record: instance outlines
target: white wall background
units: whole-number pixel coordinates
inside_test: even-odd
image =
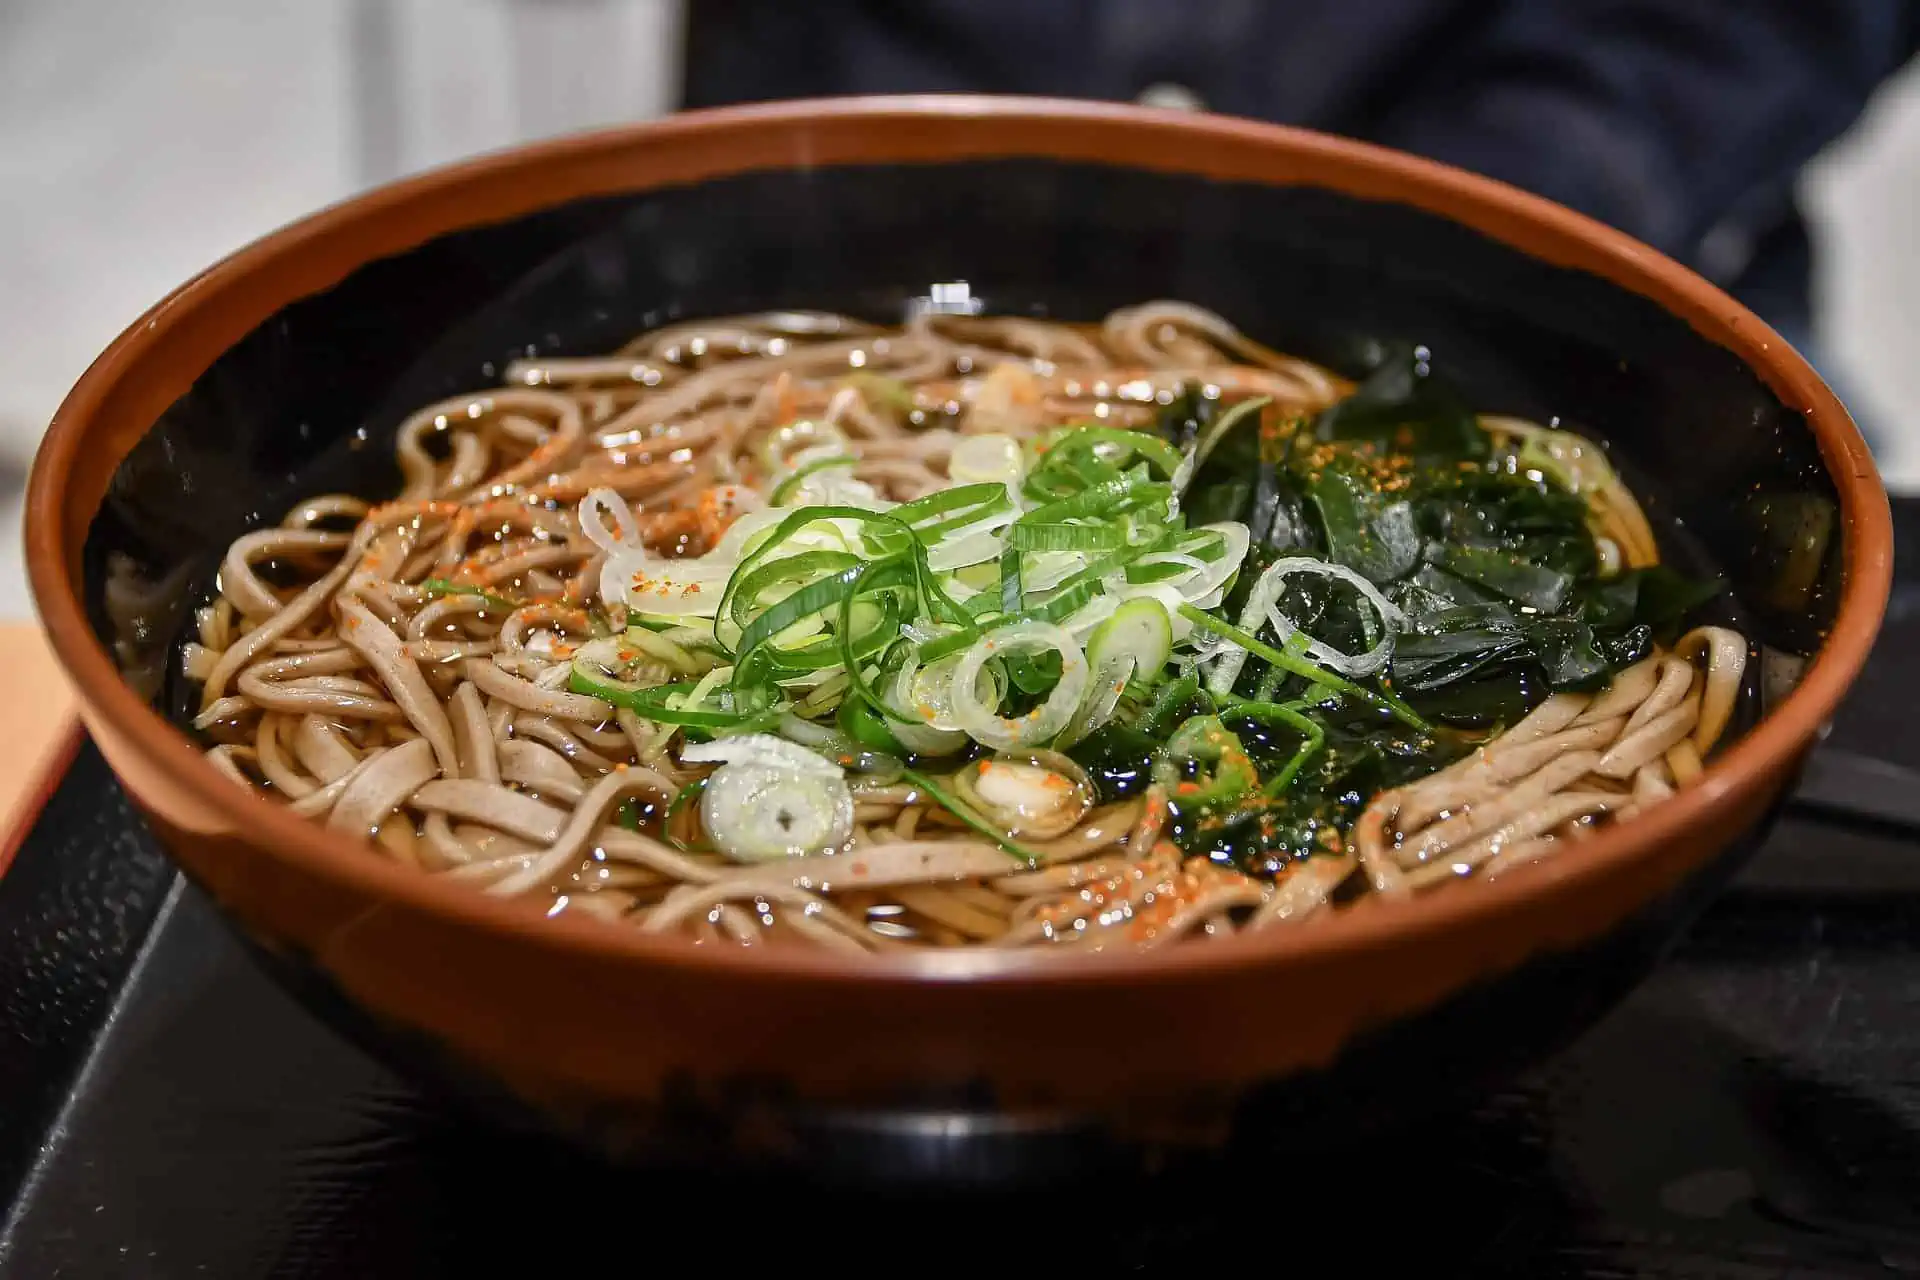
[[[1821,254],[1821,274],[1815,283],[1816,308],[1833,374],[1858,415],[1879,434],[1880,463],[1889,483],[1907,491],[1920,491],[1920,214],[1920,67],[1918,63],[1885,88],[1862,121],[1812,165],[1803,180],[1804,202],[1813,220]]]
[[[190,274],[263,232],[370,183],[457,156],[586,125],[657,115],[674,100],[680,9],[675,0],[0,0],[0,620],[29,616],[19,565],[18,483],[46,420],[92,356],[141,311]],[[1920,218],[1920,71],[1891,88],[1867,122],[1819,163],[1807,181],[1829,268],[1818,286],[1829,346],[1846,389],[1885,436],[1882,462],[1894,482],[1920,490],[1920,422],[1905,407],[1920,404]]]

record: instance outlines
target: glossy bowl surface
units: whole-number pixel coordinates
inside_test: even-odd
[[[1205,1142],[1261,1115],[1338,1125],[1398,1110],[1410,1078],[1465,1086],[1526,1061],[1584,1027],[1643,974],[1738,862],[1868,653],[1889,589],[1891,541],[1885,494],[1847,414],[1801,358],[1738,303],[1621,234],[1502,185],[1371,146],[1231,119],[1029,99],[912,98],[784,104],[709,112],[502,153],[377,190],[260,240],[181,288],[124,333],[77,385],[50,430],[30,483],[27,541],[34,594],[96,739],[177,860],[289,981],[348,1029],[464,1093],[609,1148],[874,1163],[882,1146],[1021,1145],[1030,1133]],[[1355,372],[1385,340],[1424,342],[1480,408],[1567,420],[1610,441],[1677,550],[1721,566],[1763,658],[1765,714],[1683,795],[1541,866],[1401,904],[1370,902],[1299,928],[1159,953],[1079,959],[981,951],[849,959],[702,949],[483,896],[394,865],[222,780],[177,725],[172,651],[228,540],[316,491],[391,488],[390,434],[410,407],[489,384],[521,353],[598,351],[665,319],[771,307],[829,307],[892,319],[933,281],[966,280],[989,306],[1088,319],[1126,301],[1175,296],[1213,307],[1265,342]]]

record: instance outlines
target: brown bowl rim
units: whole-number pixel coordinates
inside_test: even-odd
[[[35,460],[26,501],[26,550],[32,591],[55,650],[91,712],[108,722],[163,778],[244,832],[253,856],[284,859],[321,878],[529,945],[777,980],[867,983],[933,980],[1033,984],[1172,979],[1313,954],[1326,957],[1424,936],[1490,927],[1557,887],[1574,887],[1612,875],[1711,817],[1717,804],[1791,765],[1824,724],[1867,659],[1891,587],[1890,507],[1866,445],[1845,410],[1803,358],[1746,308],[1684,267],[1606,225],[1505,184],[1396,151],[1310,131],[1216,115],[1066,100],[959,95],[819,99],[706,110],[509,149],[416,175],[334,205],[261,238],[180,286],[123,332],[92,364],[60,406]],[[86,523],[73,525],[65,500],[79,451],[115,411],[114,394],[130,374],[144,377],[142,403],[176,399],[206,368],[141,369],[169,333],[193,325],[208,363],[283,305],[326,288],[366,262],[411,248],[436,235],[587,197],[812,164],[885,163],[1019,157],[1084,161],[1227,180],[1310,186],[1429,210],[1547,262],[1585,270],[1656,303],[1741,359],[1787,405],[1803,411],[1841,500],[1845,578],[1834,625],[1801,681],[1783,703],[1677,796],[1584,842],[1579,857],[1539,863],[1494,880],[1396,903],[1369,902],[1301,927],[1158,951],[1071,957],[976,949],[852,958],[825,952],[710,949],[491,897],[376,857],[219,775],[190,740],[125,684],[73,589]]]

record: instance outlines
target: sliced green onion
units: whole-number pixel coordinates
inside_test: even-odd
[[[838,705],[859,705],[859,699],[846,700],[843,696],[851,684],[851,678],[844,668],[828,678],[804,697],[796,706],[796,710],[802,717],[813,717],[832,710]]]
[[[1291,674],[1288,670],[1276,666],[1269,668],[1262,676],[1255,695],[1255,700],[1259,702],[1270,702],[1277,694],[1280,687]]]
[[[867,566],[858,560],[852,564],[809,583],[753,617],[743,631],[735,647],[736,661],[744,665],[748,656],[760,646],[796,623],[832,607],[851,595],[852,585],[863,576]]]
[[[1167,729],[1174,714],[1201,691],[1198,676],[1189,672],[1162,686],[1149,707],[1136,723],[1136,728],[1150,736],[1157,736]]]
[[[765,718],[770,711],[777,715],[778,709],[770,698],[765,705],[741,706],[739,700],[723,695],[731,704],[717,709],[704,709],[704,695],[712,688],[703,681],[689,681],[637,689],[586,676],[577,668],[570,673],[569,690],[586,694],[631,710],[643,718],[659,723],[707,729],[731,729],[748,725]],[[702,694],[701,701],[690,707],[680,703],[695,694]]]
[[[1182,604],[1178,611],[1194,624],[1239,646],[1251,654],[1306,678],[1359,699],[1388,712],[1411,727],[1425,731],[1431,727],[1400,699],[1387,692],[1377,693],[1317,666],[1303,657],[1276,649],[1243,630],[1190,605]]]
[[[1085,655],[1071,635],[1055,624],[1025,623],[989,632],[965,651],[953,671],[951,696],[955,720],[977,743],[1004,750],[1038,745],[1056,736],[1068,723],[1081,701],[1091,677]],[[986,663],[995,658],[1057,652],[1061,662],[1060,678],[1041,705],[1013,719],[1000,716],[997,704],[990,707],[980,699],[976,683]]]
[[[716,617],[732,617],[731,606],[739,588],[761,564],[774,557],[774,552],[798,532],[809,525],[834,521],[845,521],[877,529],[882,536],[878,540],[883,544],[894,543],[892,550],[902,550],[914,537],[912,530],[890,515],[855,507],[822,505],[800,508],[787,516],[771,529],[753,551],[744,556],[732,571],[715,613]]]
[[[1105,551],[1126,547],[1129,542],[1129,530],[1122,524],[1067,524],[1063,523],[1017,524],[1008,530],[1008,545],[1022,551]]]
[[[626,679],[623,673],[637,665],[638,652],[626,646],[622,639],[606,638],[587,643],[577,649],[572,657],[569,683],[571,690],[611,701],[618,697],[636,694],[653,686]]]
[[[432,599],[452,595],[476,596],[480,598],[493,607],[510,612],[522,607],[520,603],[488,591],[484,588],[475,584],[460,583],[441,578],[428,578],[421,583],[421,590]]]
[[[1008,614],[1018,613],[1023,606],[1023,594],[1021,566],[1022,554],[1016,547],[1008,546],[1002,552],[1000,560],[1000,593],[999,600],[1001,611]]]
[[[1168,741],[1165,757],[1156,772],[1175,794],[1179,805],[1206,808],[1236,799],[1258,786],[1258,777],[1237,736],[1225,728],[1218,716],[1202,715],[1186,720]],[[1171,760],[1187,759],[1213,765],[1209,780],[1196,791],[1173,789]]]
[[[1093,631],[1087,645],[1087,658],[1097,672],[1115,664],[1123,657],[1133,660],[1131,670],[1150,683],[1165,666],[1171,654],[1172,640],[1171,622],[1167,611],[1160,601],[1148,595],[1127,600]]]
[[[1084,584],[1098,585],[1107,577],[1161,546],[1171,535],[1170,531],[1162,529],[1151,533],[1148,537],[1105,555],[1057,583],[1054,589],[1062,592],[1072,590]]]
[[[766,611],[762,600],[768,592],[790,583],[803,584],[865,563],[864,558],[850,552],[821,549],[804,551],[772,559],[743,574],[736,574],[726,617],[744,632],[751,624],[756,614]]]
[[[673,639],[642,626],[629,627],[621,643],[662,663],[681,675],[696,676],[711,670],[716,664],[711,654],[706,652],[691,652]]]
[[[1050,502],[1026,512],[1017,523],[1022,524],[1038,524],[1055,523],[1075,519],[1095,518],[1116,514],[1136,483],[1122,476],[1095,484],[1068,497]]]
[[[1091,454],[1100,446],[1116,447],[1145,460],[1169,480],[1181,466],[1181,454],[1161,437],[1145,432],[1093,425],[1075,427],[1053,444],[1048,461],[1062,455]]]
[[[924,547],[916,542],[910,545],[908,552],[924,610],[935,622],[956,624],[966,627],[971,627],[971,614],[945,591],[929,565]]]
[[[682,839],[674,832],[674,819],[688,804],[698,800],[704,793],[709,779],[703,777],[687,784],[676,793],[664,813],[661,824],[661,832],[673,847],[684,853],[706,853],[714,851],[706,841],[690,842]]]
[[[1263,700],[1251,701],[1235,699],[1224,715],[1241,716],[1258,721],[1276,721],[1301,733],[1305,740],[1279,772],[1263,786],[1263,793],[1268,799],[1277,798],[1285,792],[1306,762],[1321,749],[1325,741],[1325,730],[1319,723],[1303,714],[1296,705],[1278,704]]]
[[[891,708],[874,690],[854,649],[851,631],[851,612],[854,598],[867,576],[894,566],[870,563],[858,570],[852,588],[840,602],[840,638],[843,656],[843,671],[848,676],[850,685],[849,695],[858,697],[887,719],[909,724],[905,717]]]
[[[850,645],[843,645],[836,614],[829,634],[821,635],[793,647],[764,644],[753,652],[751,679],[761,677],[761,663],[777,673],[775,679],[789,679],[844,666],[849,648],[855,660],[864,661],[881,653],[899,639],[909,602],[903,602],[900,591],[877,590],[853,599],[849,613]]]
[[[893,508],[886,514],[913,527],[923,542],[936,540],[941,532],[964,526],[998,511],[1011,508],[1004,483],[983,482],[946,488]],[[944,517],[939,525],[921,529],[923,522]]]
[[[895,733],[884,716],[862,699],[845,699],[840,705],[836,718],[840,729],[855,742],[870,750],[903,757],[911,751]]]
[[[1019,613],[993,619],[984,629],[973,627],[932,640],[920,647],[920,659],[929,663],[961,651],[983,635],[1007,628],[1030,624],[1057,625],[1084,607],[1099,594],[1099,582],[1090,580],[1077,583],[1071,588],[1057,591],[1041,604],[1027,608]]]

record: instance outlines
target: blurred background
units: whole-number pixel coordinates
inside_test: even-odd
[[[681,0],[3,0],[0,4],[0,521],[0,621],[30,616],[19,564],[19,486],[46,420],[91,358],[146,307],[194,272],[273,227],[379,181],[480,151],[568,130],[659,115],[682,103],[688,18]],[[1911,67],[1886,82],[1861,118],[1799,174],[1797,195],[1815,247],[1810,330],[1792,335],[1817,347],[1817,361],[1870,428],[1891,483],[1920,490],[1920,424],[1903,408],[1920,402],[1920,232],[1920,74]],[[1106,5],[1146,45],[1175,3]],[[1182,105],[1206,98],[1176,82],[1152,82],[1123,95]],[[1122,97],[1063,69],[1061,91]],[[1084,16],[1094,6],[1029,0],[1032,10]],[[777,14],[754,29],[762,45],[782,39]],[[790,0],[758,9],[816,16],[822,10]],[[1865,0],[1832,6],[1849,20],[1874,8]],[[1251,12],[1249,1],[1208,6],[1207,12]],[[928,2],[950,22],[958,1]],[[741,5],[699,0],[707,15]]]

